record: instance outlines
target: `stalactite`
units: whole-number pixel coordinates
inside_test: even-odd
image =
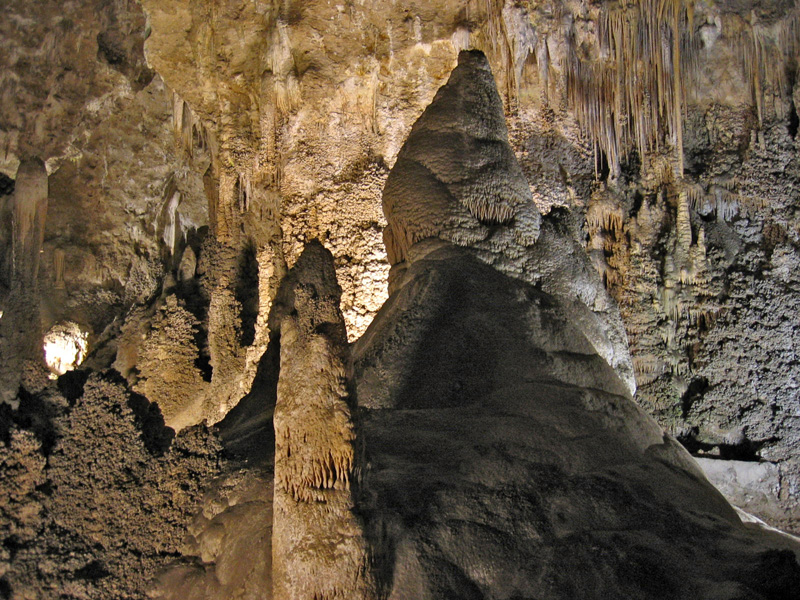
[[[53,251],[54,284],[54,288],[60,290],[65,289],[64,275],[66,254],[63,249],[58,248]]]
[[[611,172],[618,175],[621,156],[631,148],[636,148],[641,156],[659,147],[663,132],[672,136],[678,175],[683,173],[682,132],[686,90],[682,80],[691,76],[690,70],[696,65],[693,38],[693,12],[680,0],[626,0],[603,8],[598,26],[601,50],[605,58],[593,60],[578,55],[575,40],[569,40],[566,56],[567,98],[580,123],[606,155]]]
[[[744,71],[749,81],[759,126],[763,128],[765,103],[768,94],[777,94],[782,97],[786,88],[786,68],[788,60],[795,56],[800,45],[797,26],[799,10],[796,8],[790,16],[768,26],[759,22],[754,10],[745,27],[744,39],[741,45]]]
[[[195,149],[205,149],[208,144],[208,134],[205,128],[187,103],[177,94],[171,91],[172,117],[172,123],[173,133],[176,143],[182,152],[191,159],[195,156]]]
[[[273,84],[274,104],[279,115],[286,115],[294,111],[299,105],[301,101],[301,91],[299,82],[295,74],[295,64],[288,32],[288,27],[283,20],[279,20],[273,30],[267,61],[273,76]]]
[[[665,363],[660,359],[654,356],[648,355],[642,356],[634,356],[633,363],[638,385],[645,385],[657,379],[667,371]]]
[[[12,277],[27,287],[33,285],[37,279],[41,249],[43,244],[49,192],[48,177],[44,162],[37,158],[22,161],[18,168],[13,199],[12,222]]]
[[[240,213],[246,213],[250,208],[250,204],[253,194],[252,184],[250,178],[246,174],[238,173],[235,185],[235,192],[237,207]]]

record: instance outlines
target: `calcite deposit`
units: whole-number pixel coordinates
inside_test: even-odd
[[[800,403],[797,362],[800,254],[797,61],[800,50],[800,9],[794,0],[430,0],[422,1],[232,0],[7,0],[0,21],[0,579],[0,598],[521,598],[628,597],[789,598],[799,584],[795,542],[756,523],[800,533]],[[707,484],[691,453],[736,510]]]

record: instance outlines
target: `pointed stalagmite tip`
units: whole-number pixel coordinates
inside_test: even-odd
[[[458,59],[458,66],[468,66],[471,68],[477,68],[492,72],[488,60],[483,52],[475,49],[470,50],[463,50],[459,52]]]
[[[534,204],[528,183],[509,143],[504,108],[486,55],[477,50],[466,50],[459,53],[457,66],[413,127],[387,180],[383,196],[383,206],[390,230],[385,236],[390,262],[394,264],[406,260],[409,248],[417,242],[431,238],[439,238],[461,246],[472,246],[487,239],[496,226],[513,228],[527,244],[532,244],[538,235],[541,218]]]

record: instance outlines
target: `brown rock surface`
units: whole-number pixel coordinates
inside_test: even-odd
[[[3,416],[2,445],[4,493],[3,518],[4,553],[1,564],[4,596],[11,598],[43,598],[68,596],[84,598],[141,598],[164,558],[178,551],[188,523],[209,480],[219,471],[219,442],[202,426],[189,429],[178,436],[165,427],[156,406],[129,392],[116,375],[94,375],[72,372],[58,383],[62,391],[51,389],[37,396],[26,395],[15,414]]]
[[[284,282],[291,300],[291,312],[281,319],[281,355],[274,420],[275,440],[275,484],[272,534],[273,598],[304,600],[310,598],[368,600],[376,597],[362,525],[357,515],[353,497],[357,465],[355,457],[356,433],[351,411],[354,406],[348,396],[349,356],[345,327],[340,308],[340,290],[336,279],[332,256],[319,242],[312,242],[305,249]]]

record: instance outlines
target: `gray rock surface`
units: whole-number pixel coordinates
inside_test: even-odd
[[[637,407],[614,371],[596,354],[588,340],[562,315],[554,298],[477,261],[464,250],[448,245],[412,262],[403,285],[390,298],[355,349],[356,371],[368,462],[361,499],[380,580],[389,598],[690,598],[789,597],[800,576],[799,566],[788,542],[769,539],[747,529],[717,490],[707,481],[686,451]]]
[[[586,563],[607,565],[594,587],[618,596],[779,597],[794,583],[794,564],[778,543],[769,550],[737,525],[719,526],[679,505],[672,525],[659,506],[673,506],[670,492],[642,496],[651,480],[604,472],[603,486],[581,478],[603,462],[653,465],[576,408],[571,389],[604,390],[616,407],[637,382],[636,401],[693,452],[727,465],[727,493],[771,523],[797,532],[800,489],[797,321],[800,260],[797,56],[800,12],[793,1],[633,2],[490,1],[250,2],[246,0],[6,1],[0,29],[0,558],[0,595],[52,596],[53,586],[75,597],[138,597],[166,560],[179,560],[164,576],[166,598],[270,597],[272,496],[274,437],[271,430],[280,358],[280,320],[293,305],[277,295],[280,280],[310,239],[319,238],[333,253],[350,341],[360,337],[387,296],[381,189],[393,203],[398,235],[388,234],[393,300],[360,349],[366,421],[374,423],[374,488],[353,501],[374,509],[378,576],[387,594],[397,573],[398,590],[429,588],[430,594],[506,596],[526,585],[529,564],[553,565],[537,554],[501,592],[481,548],[512,558],[528,551],[505,534],[536,530],[543,555],[570,560],[532,578],[578,596],[588,587]],[[492,331],[513,348],[531,349],[510,334],[522,309],[486,317],[444,265],[448,260],[504,289],[505,281],[485,275],[474,258],[523,284],[550,295],[536,310],[585,337],[536,349],[536,390],[531,391],[512,369],[483,363],[513,360],[475,332]],[[177,428],[230,415],[220,426],[227,452],[238,458],[199,504],[200,479],[215,472],[215,442],[193,427],[174,443],[168,465],[151,453],[151,437],[121,404],[137,398],[129,388],[146,394]],[[86,384],[87,395],[64,391],[80,370],[51,385],[42,357],[42,336],[67,320],[89,334],[86,368],[103,373],[113,362],[129,385],[107,374]],[[12,275],[21,221],[12,200],[33,157],[40,157],[48,175],[47,219],[27,245],[30,268]],[[608,504],[633,506],[629,515],[600,510],[611,529],[599,532],[583,521],[609,487],[625,488]],[[555,477],[566,500],[553,501],[547,474],[499,480],[529,453]],[[491,455],[493,442],[518,437],[523,458]],[[536,454],[564,434],[569,465]],[[462,481],[474,469],[489,483],[490,500]],[[629,415],[644,430],[630,433],[636,443],[659,448],[649,426]],[[466,522],[463,549],[445,539],[452,521]],[[529,410],[522,395],[555,410],[553,417]],[[544,442],[512,427],[520,423],[545,431]],[[190,512],[201,506],[187,538],[180,542]],[[489,523],[482,538],[469,529],[482,518]],[[669,584],[674,569],[689,573],[684,583]],[[508,490],[516,506],[495,512]],[[642,587],[643,572],[655,573],[653,588]],[[454,72],[460,50],[483,50],[469,55]],[[608,377],[604,362],[613,366],[624,385]],[[532,497],[548,510],[521,506]],[[143,535],[161,543],[157,557]],[[451,369],[453,383],[435,375]],[[704,544],[717,558],[697,554]],[[399,151],[410,130],[414,143]]]
[[[541,215],[533,202],[528,184],[509,144],[503,108],[488,61],[480,51],[463,51],[449,79],[414,125],[387,180],[383,196],[383,206],[388,225],[384,232],[388,255],[396,279],[414,243],[431,238],[439,238],[471,249],[481,259],[503,272],[527,281],[540,284],[564,304],[564,310],[573,312],[585,322],[583,328],[598,352],[617,370],[632,392],[635,384],[622,321],[600,278],[575,240],[575,233],[553,214],[543,226]],[[542,226],[548,233],[537,243]],[[580,303],[590,308],[591,312],[581,310]],[[390,289],[395,285],[390,276]]]

